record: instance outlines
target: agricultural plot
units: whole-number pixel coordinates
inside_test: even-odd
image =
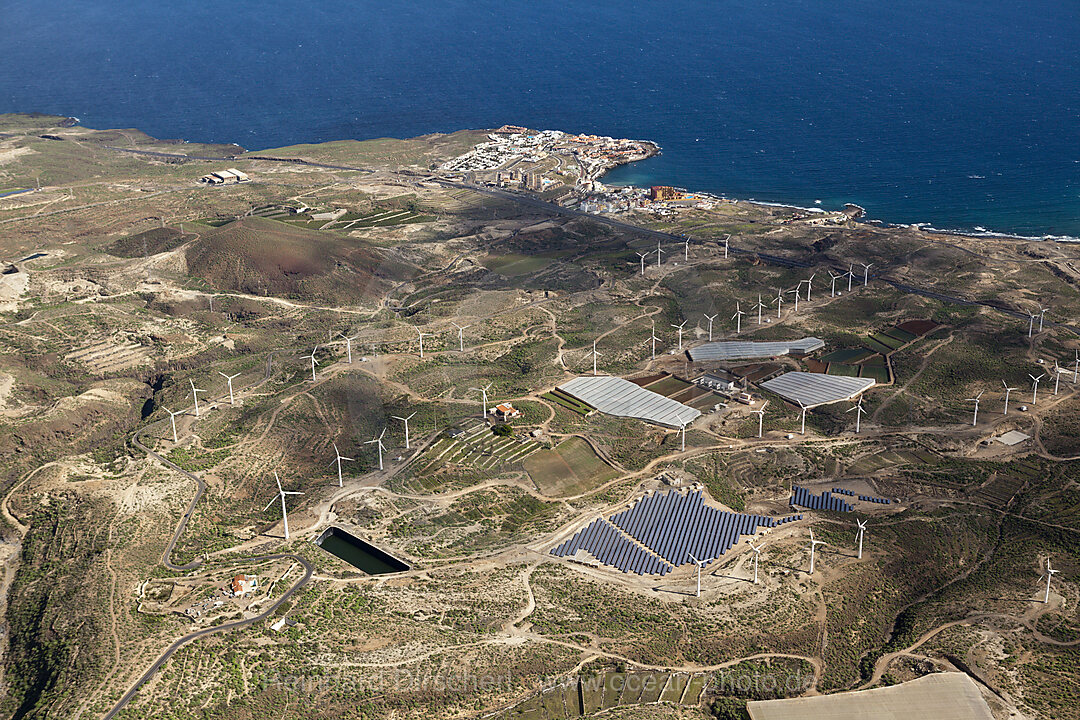
[[[150,355],[150,350],[144,346],[131,342],[124,342],[120,343],[104,341],[80,348],[66,356],[66,360],[79,362],[95,373],[115,372],[138,366],[149,361]]]
[[[513,277],[533,274],[546,268],[555,260],[568,254],[560,252],[561,253],[546,253],[535,255],[525,255],[513,253],[508,253],[495,256],[489,256],[482,259],[481,264],[488,269],[506,277]]]
[[[557,388],[540,396],[542,398],[581,415],[586,417],[596,409],[584,402]]]
[[[456,438],[442,437],[425,452],[425,465],[428,466],[439,461],[457,465],[468,465],[481,469],[492,469],[505,467],[519,462],[541,449],[541,445],[532,439],[523,441],[513,437],[502,437],[494,435],[484,423],[477,423],[467,428],[463,434]]]
[[[599,458],[587,442],[579,438],[571,437],[553,449],[541,451],[531,455],[524,463],[525,468],[535,484],[544,494],[555,497],[582,494],[601,484],[617,477],[618,473]]]

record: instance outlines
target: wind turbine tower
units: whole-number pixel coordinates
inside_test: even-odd
[[[1002,380],[1003,385],[1006,393],[1005,398],[1004,415],[1007,416],[1008,412],[1008,407],[1009,399],[1011,391],[1015,390],[1018,388],[1010,387]]]
[[[1035,315],[1033,314],[1029,314],[1029,326],[1028,337],[1029,339],[1033,336],[1033,331]]]
[[[801,429],[800,434],[805,435],[805,428],[806,414],[808,409],[801,399],[798,399],[798,403],[801,408]]]
[[[297,491],[284,491],[280,482],[279,477],[275,469],[274,474],[275,480],[278,488],[283,517],[284,533],[285,540],[289,539],[290,535],[287,517],[287,512],[285,499],[287,495],[301,495],[304,493]],[[276,498],[272,498],[270,502],[264,508],[264,512],[275,502]]]
[[[597,350],[597,340],[594,340],[592,347],[593,371],[593,376],[596,376],[598,374],[597,367],[597,360],[600,355]]]
[[[751,540],[747,539],[747,543],[754,554],[754,567],[753,584],[758,584],[758,574],[760,554],[764,546],[754,546]]]
[[[849,271],[847,272],[848,280],[848,286],[847,290],[850,294],[851,291],[853,275],[853,264],[849,264]]]
[[[452,323],[458,328],[459,332],[459,352],[464,352],[463,337],[463,330],[472,326],[470,325],[461,326],[456,323]]]
[[[232,381],[242,373],[238,373],[231,376],[225,374],[219,371],[220,375],[226,378],[228,385],[229,394],[230,400],[230,405],[234,405],[234,397]]]
[[[188,379],[191,386],[194,402],[195,416],[199,417],[200,414],[198,401],[198,397],[197,393],[201,392],[205,392],[205,390],[196,388],[192,379]]]
[[[1058,364],[1057,360],[1055,358],[1055,386],[1054,393],[1055,397],[1058,394],[1062,370]]]
[[[776,300],[777,306],[777,319],[779,320],[781,316],[781,307],[784,302],[782,289],[778,288],[778,292]]]
[[[403,417],[401,416],[391,416],[394,418],[404,422],[405,432],[405,449],[409,451],[410,447],[409,420],[417,414],[414,412],[408,416]]]
[[[866,520],[857,520],[858,530],[857,536],[858,548],[858,559],[862,559],[863,553],[863,547],[864,535],[866,527]]]
[[[339,333],[346,343],[347,349],[347,360],[348,364],[352,364],[353,362],[351,351],[351,341],[357,339],[358,335],[351,336],[347,336],[343,333]]]
[[[761,408],[756,410],[752,410],[751,412],[759,415],[759,428],[757,437],[760,439],[763,435],[763,418],[768,401],[765,401]]]
[[[487,411],[488,395],[488,390],[491,386],[491,381],[487,385],[481,388],[477,387],[469,388],[472,390],[482,393],[483,401],[483,416],[486,422],[488,415]]]
[[[729,243],[730,235],[726,235],[724,242],[724,259],[728,259],[729,255]]]
[[[843,274],[835,275],[830,271],[831,283],[831,292],[830,297],[835,297],[836,293],[835,289],[836,281],[844,276]]]
[[[318,346],[316,345],[312,353],[308,356],[303,356],[302,360],[303,359],[310,359],[311,363],[312,381],[315,382],[316,380],[316,373],[315,368],[318,363],[316,359],[316,354]]]
[[[703,315],[708,321],[708,333],[709,341],[712,342],[713,338],[713,321],[717,318],[718,314],[710,315]]]
[[[700,597],[701,585],[701,570],[704,564],[687,551],[687,556],[696,564],[697,568],[697,584],[696,597]]]
[[[420,359],[423,359],[424,355],[423,338],[425,334],[420,331],[419,328],[414,328],[418,331],[419,347],[419,355]]]
[[[1029,373],[1029,377],[1033,380],[1033,395],[1032,406],[1036,405],[1037,399],[1037,395],[1038,385],[1042,378],[1045,377],[1045,373],[1041,374],[1037,377]]]
[[[687,321],[685,319],[682,323],[678,325],[672,324],[670,325],[678,330],[678,350],[682,351],[683,348],[682,343],[682,336],[684,327]]]
[[[1049,601],[1050,585],[1052,576],[1060,571],[1051,568],[1050,560],[1048,556],[1047,560],[1046,571],[1046,586],[1043,603],[1048,605]]]
[[[759,292],[758,302],[755,308],[757,311],[757,324],[760,326],[762,323],[762,310],[767,306],[763,303],[761,294]]]
[[[788,293],[794,293],[795,298],[794,305],[794,312],[797,313],[798,312],[799,304],[801,289],[801,284],[793,290],[789,290]]]
[[[977,418],[980,399],[984,391],[980,391],[974,398],[969,398],[965,401],[970,401],[975,403],[974,407],[974,411],[972,424],[974,427],[977,423]]]
[[[741,318],[745,313],[741,309],[740,304],[737,300],[737,306],[736,313],[732,317],[737,323],[737,327],[736,334],[741,334]]]
[[[657,268],[661,268],[661,256],[664,251],[663,251],[661,247],[659,237],[657,243],[657,247],[656,251],[657,257]]]
[[[1048,312],[1049,308],[1040,307],[1039,318],[1039,333],[1043,332],[1044,317],[1046,312]]]
[[[684,261],[688,262],[688,254],[690,238],[688,235],[684,237]]]
[[[867,263],[861,263],[864,268],[864,286],[868,285],[868,274],[869,268],[873,266],[873,263],[865,264]]]
[[[635,253],[640,257],[640,272],[643,277],[645,273],[645,260],[648,255],[652,253],[648,252],[644,253],[639,252]]]
[[[815,567],[815,562],[816,546],[826,544],[825,541],[815,540],[812,529],[810,527],[810,565],[809,574],[813,576]]]
[[[183,413],[183,411],[173,412],[167,408],[163,408],[169,413],[172,427],[173,440],[174,444],[178,442],[177,429],[176,430],[175,416]]]
[[[862,398],[860,397],[856,406],[850,409],[846,412],[851,412],[853,411],[857,413],[856,418],[856,434],[860,434],[861,424],[861,416],[864,412],[862,405]]]
[[[382,440],[387,430],[384,428],[381,434],[369,441],[367,441],[363,444],[377,444],[379,468],[380,472],[384,469],[383,462],[383,453],[385,449]]]
[[[336,462],[339,483],[339,487],[343,487],[342,461],[353,461],[355,459],[341,456],[335,442],[333,445],[336,457],[334,462]]]
[[[655,361],[656,355],[656,343],[659,338],[655,334],[655,321],[652,321],[651,343],[652,345],[652,360]]]

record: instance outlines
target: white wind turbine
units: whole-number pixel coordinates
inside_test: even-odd
[[[655,333],[655,322],[653,319],[652,324],[651,338],[652,350],[652,360],[655,361],[656,357],[656,343],[660,338],[657,337]]]
[[[343,333],[339,333],[346,343],[347,349],[347,360],[348,364],[352,364],[353,362],[351,350],[351,341],[357,339],[358,335],[351,336],[347,336]]]
[[[414,412],[408,416],[403,417],[401,416],[391,416],[395,419],[403,421],[405,430],[405,450],[411,449],[410,448],[409,420],[417,414]]]
[[[183,414],[183,411],[175,412],[163,407],[164,410],[169,413],[172,427],[173,440],[174,444],[178,442],[177,430],[175,420],[175,416],[178,415]]]
[[[1044,308],[1040,306],[1039,317],[1039,333],[1043,332],[1044,317],[1049,308]]]
[[[473,387],[469,389],[475,391],[482,393],[483,401],[483,416],[486,421],[488,415],[487,411],[488,397],[488,390],[492,384],[490,381],[485,387]]]
[[[230,405],[234,405],[234,398],[232,381],[242,373],[238,373],[231,376],[225,374],[218,371],[220,375],[226,378],[228,385],[229,394],[230,398]]]
[[[657,243],[657,247],[656,251],[657,257],[657,268],[661,268],[661,258],[663,251],[660,244],[660,240],[658,237]]]
[[[753,584],[758,584],[758,574],[760,554],[763,548],[763,545],[759,546],[754,546],[751,540],[747,539],[747,543],[754,554],[754,569]]]
[[[861,424],[861,416],[864,412],[862,405],[862,398],[860,397],[856,406],[849,409],[847,412],[855,411],[857,413],[856,426],[856,434],[860,434]]]
[[[801,408],[801,429],[800,434],[805,435],[805,428],[806,414],[808,409],[801,399],[797,399],[798,404]]]
[[[680,425],[681,429],[681,451],[685,451],[685,446],[686,432],[687,422],[680,417],[682,416],[676,415],[676,418]]]
[[[1034,406],[1037,401],[1037,395],[1038,385],[1042,378],[1045,377],[1045,373],[1041,374],[1037,377],[1029,373],[1029,377],[1033,380],[1033,396],[1032,405]]]
[[[858,559],[862,559],[863,553],[863,547],[864,535],[866,527],[866,520],[857,520],[858,530],[857,536],[858,546]]]
[[[339,487],[343,487],[343,478],[341,462],[343,461],[354,461],[354,459],[352,458],[341,456],[336,443],[332,443],[335,451],[335,460],[330,464],[336,463],[339,482]]]
[[[710,315],[703,315],[708,321],[708,333],[709,341],[712,342],[713,338],[713,324],[714,320],[718,317],[718,314]]]
[[[853,264],[849,264],[849,271],[847,272],[848,280],[848,286],[847,290],[850,294],[851,291],[853,275]]]
[[[801,289],[801,284],[793,290],[786,291],[789,293],[794,293],[795,298],[794,305],[794,312],[797,313],[798,312],[799,304]]]
[[[597,340],[594,339],[591,352],[593,361],[593,376],[596,376],[598,374],[597,367],[597,359],[601,355],[597,350]]]
[[[729,243],[730,235],[726,235],[724,242],[724,258],[728,260],[729,254]]]
[[[304,493],[297,491],[284,491],[280,482],[279,477],[275,469],[274,476],[278,489],[278,493],[280,498],[283,517],[284,533],[285,541],[290,538],[285,498],[288,495],[301,495]],[[264,513],[274,503],[277,498],[272,498],[264,509]]]
[[[865,264],[867,263],[861,263],[864,268],[864,286],[868,285],[868,274],[869,268],[873,266],[873,263]]]
[[[779,320],[781,316],[781,307],[784,302],[782,289],[778,289],[778,292],[776,300],[777,306],[777,319]]]
[[[1029,313],[1029,326],[1028,337],[1029,339],[1033,336],[1033,331],[1035,315]]]
[[[704,562],[700,561],[696,558],[691,553],[687,552],[687,557],[694,562],[697,567],[697,584],[696,597],[700,597],[701,585],[701,572]]]
[[[682,336],[685,325],[687,321],[685,319],[682,324],[677,325],[673,324],[670,325],[678,330],[678,350],[682,351],[683,348],[682,343]]]
[[[762,310],[767,306],[762,300],[762,296],[759,292],[758,302],[755,308],[757,311],[757,324],[760,326],[762,323]]]
[[[815,540],[812,528],[810,528],[810,565],[809,574],[813,575],[815,567],[815,562],[816,546],[827,544],[825,541]]]
[[[831,292],[830,297],[836,297],[835,285],[837,280],[842,278],[844,274],[837,275],[833,274],[831,269],[829,273],[831,278]]]
[[[731,319],[736,320],[737,324],[736,334],[741,334],[741,318],[745,313],[741,309],[740,304],[737,300],[737,308],[735,313]]]
[[[425,334],[420,331],[419,328],[414,328],[418,332],[419,346],[419,355],[420,359],[423,359],[424,355],[423,338]]]
[[[974,412],[972,425],[975,426],[977,423],[977,418],[980,399],[984,391],[980,391],[976,396],[972,398],[968,398],[966,401],[974,402]]]
[[[1055,358],[1055,384],[1054,393],[1055,397],[1058,394],[1062,370]]]
[[[316,380],[316,372],[315,367],[319,364],[316,359],[316,355],[318,346],[316,345],[312,352],[309,356],[304,356],[300,359],[310,359],[311,363],[312,381],[315,382]]]
[[[381,434],[369,441],[367,441],[363,444],[376,444],[378,452],[379,470],[381,471],[384,469],[383,464],[383,453],[385,449],[382,440],[387,430],[385,427]]]
[[[688,261],[688,255],[690,238],[688,235],[684,237],[684,261]]]
[[[806,301],[809,302],[811,301],[811,296],[812,280],[816,277],[816,273],[813,273],[809,279],[802,281],[799,283],[805,282],[807,285],[807,292]]]
[[[641,268],[640,272],[643,277],[645,273],[645,260],[647,256],[651,254],[651,252],[642,253],[640,252],[635,253],[639,256],[640,260],[640,268]]]
[[[751,410],[751,412],[759,415],[759,428],[757,437],[760,439],[763,435],[763,418],[768,402],[769,401],[765,401],[761,408],[755,410]]]
[[[1005,399],[1004,413],[1003,414],[1007,416],[1008,412],[1008,407],[1009,399],[1011,391],[1018,389],[1014,387],[1009,387],[1003,379],[1002,382],[1006,392]]]
[[[1051,568],[1050,560],[1047,556],[1047,564],[1045,578],[1046,576],[1046,586],[1043,603],[1048,605],[1049,601],[1050,585],[1052,576],[1060,571]]]
[[[467,329],[472,326],[470,325],[461,326],[456,323],[452,323],[458,328],[459,334],[459,352],[464,352],[463,337],[463,333],[464,329]]]
[[[198,397],[197,392],[206,392],[205,390],[196,388],[192,379],[188,379],[191,386],[194,402],[195,416],[199,417],[200,413],[199,410]]]

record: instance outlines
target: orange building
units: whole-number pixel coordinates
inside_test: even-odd
[[[650,199],[657,201],[667,201],[676,200],[681,197],[681,193],[673,187],[669,186],[650,186]]]

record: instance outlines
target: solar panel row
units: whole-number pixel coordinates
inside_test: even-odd
[[[853,512],[855,507],[838,497],[833,496],[828,490],[817,495],[804,488],[792,485],[792,495],[789,505],[806,507],[810,509],[821,510],[831,510],[845,512]]]
[[[859,495],[859,500],[864,501],[882,504],[891,504],[890,499],[863,495]]]
[[[834,494],[840,494],[848,496],[855,496],[855,492],[847,489],[839,488],[832,488],[831,492]]]
[[[704,505],[702,491],[686,493],[669,491],[644,497],[632,507],[611,517],[611,522],[664,560],[675,566],[691,562],[690,556],[703,563],[708,563],[718,558],[740,541],[741,535],[754,535],[760,526],[775,528],[777,521],[766,516],[730,513]]]
[[[801,514],[795,515],[784,517],[777,520],[777,525],[781,525],[803,519]]]
[[[662,576],[673,570],[672,566],[632,542],[608,522],[602,518],[598,518],[568,540],[551,550],[551,554],[560,557],[573,555],[580,549],[585,549],[601,563],[615,568],[625,573],[648,574],[658,574]]]

